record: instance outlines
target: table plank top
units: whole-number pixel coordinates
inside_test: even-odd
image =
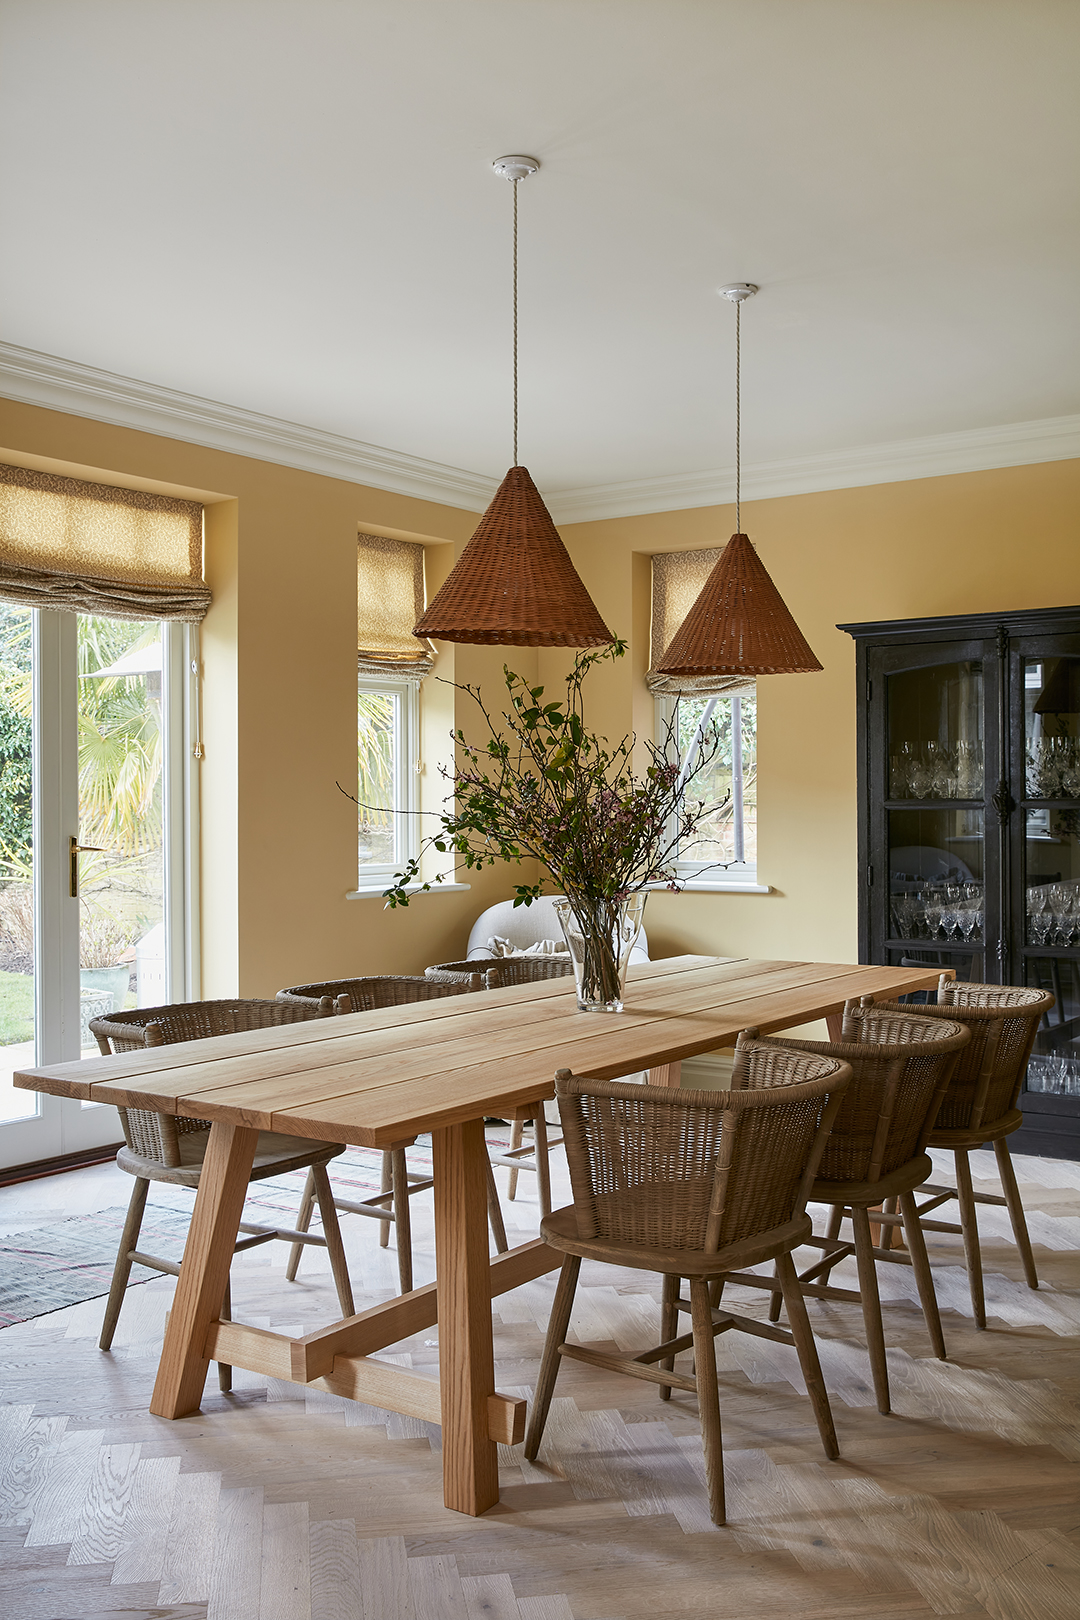
[[[677,1061],[734,1044],[740,1030],[750,1026],[771,1033],[839,1011],[848,997],[893,996],[936,987],[939,970],[682,956],[631,967],[621,1015],[580,1012],[570,977],[72,1062],[17,1071],[14,1085],[91,1101],[180,1113],[314,1138],[380,1147],[418,1133],[553,1096],[554,1071],[562,1066],[601,1079]]]

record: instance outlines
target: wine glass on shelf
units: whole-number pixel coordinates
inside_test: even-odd
[[[942,924],[944,907],[944,902],[940,895],[934,894],[927,902],[924,908],[924,915],[928,933],[927,937],[933,940],[937,938]]]
[[[907,761],[906,774],[907,784],[910,796],[917,799],[921,799],[927,797],[929,789],[929,774],[922,760],[913,752]]]

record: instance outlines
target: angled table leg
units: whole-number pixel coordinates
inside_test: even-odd
[[[440,1376],[443,1441],[444,1505],[475,1517],[495,1504],[499,1496],[497,1446],[488,1436],[487,1401],[495,1391],[491,1307],[491,1279],[487,1228],[486,1147],[481,1119],[433,1131],[434,1185]]]
[[[212,1126],[149,1412],[172,1420],[199,1409],[210,1359],[204,1353],[209,1327],[218,1317],[226,1286],[259,1132],[230,1123],[216,1122]]]

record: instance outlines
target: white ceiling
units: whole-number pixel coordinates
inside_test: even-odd
[[[5,0],[0,13],[0,174],[5,220],[0,287],[4,339],[31,350],[494,478],[510,463],[509,185],[491,175],[490,160],[506,151],[535,153],[544,167],[521,187],[522,457],[543,489],[694,475],[732,463],[734,311],[715,288],[745,278],[762,286],[743,314],[744,458],[750,464],[847,452],[892,441],[1064,417],[1080,411],[1080,93],[1080,5],[1070,0],[103,0]]]

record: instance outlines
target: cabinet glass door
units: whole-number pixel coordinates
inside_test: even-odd
[[[885,698],[883,858],[889,886],[884,960],[952,967],[960,978],[985,978],[985,942],[988,936],[985,819],[986,696],[982,658],[948,658],[949,647],[919,649],[920,667],[884,670]]]
[[[1018,698],[1023,703],[1022,761],[1017,761],[1015,776],[1023,783],[1022,813],[1024,829],[1022,898],[1016,909],[1020,921],[1014,946],[1023,962],[1023,982],[1051,991],[1057,1001],[1037,1039],[1026,1082],[1027,1091],[1080,1098],[1080,637],[1041,637],[1039,645],[1018,649]]]

